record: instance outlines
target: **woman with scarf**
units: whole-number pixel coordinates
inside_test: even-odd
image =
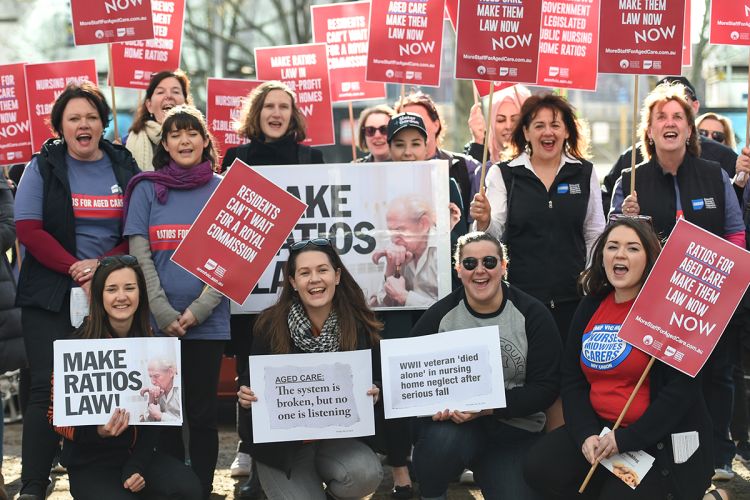
[[[290,246],[290,254],[285,266],[283,287],[277,303],[262,312],[256,323],[257,336],[252,347],[252,355],[348,351],[377,348],[381,324],[366,304],[363,292],[345,266],[328,239],[301,240]],[[250,450],[256,464],[263,489],[269,500],[324,500],[328,498],[362,498],[372,494],[381,482],[382,470],[377,456],[366,444],[355,438],[251,444]],[[238,394],[240,406],[248,410],[257,399],[250,387],[248,376],[242,376],[243,383]],[[367,392],[377,401],[380,392],[375,386]],[[378,371],[380,364],[375,354],[372,367]]]
[[[186,420],[189,430],[189,449],[191,465],[201,482],[203,499],[210,495],[218,451],[217,410],[217,388],[225,341],[229,339],[229,304],[227,299],[169,260],[182,238],[220,182],[220,177],[214,173],[216,153],[202,113],[190,106],[177,106],[168,113],[163,124],[164,133],[154,158],[155,171],[137,175],[128,187],[125,197],[126,220],[124,233],[129,239],[131,253],[138,258],[145,275],[151,312],[157,335],[181,337],[183,395]],[[181,459],[185,459],[181,428],[170,428],[162,433],[162,450]]]
[[[161,140],[162,124],[168,111],[175,106],[183,104],[192,104],[192,97],[190,93],[190,82],[186,74],[181,71],[163,71],[156,73],[152,76],[145,93],[145,99],[138,108],[126,142],[126,147],[132,154],[142,171],[154,171],[153,158],[158,145]]]

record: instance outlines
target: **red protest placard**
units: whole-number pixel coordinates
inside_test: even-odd
[[[542,7],[542,16],[540,36],[539,66],[537,84],[544,86],[596,91],[599,35],[599,3],[588,0],[544,0]]]
[[[74,61],[62,61],[24,65],[27,102],[33,152],[38,152],[45,141],[53,136],[48,122],[52,107],[55,101],[69,83],[87,81],[97,84],[97,74],[94,59]]]
[[[243,144],[248,141],[236,132],[234,124],[238,120],[243,103],[249,92],[263,82],[257,81],[230,79],[207,78],[207,119],[208,125],[214,137],[216,145],[222,158],[228,149]]]
[[[335,143],[327,58],[326,44],[321,43],[255,48],[256,73],[259,80],[280,80],[289,86],[296,94],[296,104],[307,121],[307,137],[303,144],[308,145],[329,145]]]
[[[691,0],[686,0],[683,33],[683,43],[682,66],[688,66],[692,65],[692,53],[691,30]]]
[[[750,253],[680,218],[619,332],[622,339],[648,354],[693,377],[698,373],[710,355],[729,321],[750,282]]]
[[[443,21],[445,0],[378,0],[371,3],[368,62],[366,79],[370,81],[401,83],[436,87],[440,85],[440,70],[442,47]]]
[[[681,74],[682,50],[685,0],[609,0],[601,3],[601,12],[599,58],[599,73],[636,74]]]
[[[481,1],[461,1],[458,7],[455,77],[461,79],[499,80],[520,83],[535,83],[537,78],[537,67],[539,52],[539,38],[542,0],[535,0],[522,3],[510,3],[499,0],[483,0]]]
[[[180,65],[181,49],[185,4],[185,0],[151,0],[154,35],[152,39],[113,44],[112,49],[112,64],[109,81],[113,82],[114,86],[139,89],[147,89],[152,74],[158,72],[166,70],[172,71],[178,69]]]
[[[154,36],[152,17],[151,0],[70,0],[73,28],[74,42],[76,46],[150,39]]]
[[[710,36],[709,40],[711,44],[742,45],[750,45],[750,2],[746,0],[712,0],[710,14]]]
[[[28,114],[28,109],[26,105],[26,94],[24,70],[24,63],[0,65],[0,165],[10,165],[28,162],[31,158],[32,150]]]
[[[365,77],[367,62],[370,1],[361,1],[326,5],[312,5],[311,10],[314,42],[327,44],[331,94],[333,102],[374,99],[386,99],[386,91],[384,83],[367,82]]]
[[[228,172],[204,207],[173,255],[172,260],[192,274],[239,304],[243,303],[296,224],[307,205],[257,173],[240,160],[235,160]]]

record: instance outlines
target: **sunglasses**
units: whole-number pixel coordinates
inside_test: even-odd
[[[480,261],[476,258],[472,257],[465,257],[461,262],[463,268],[469,271],[476,269]],[[486,256],[481,259],[482,264],[485,269],[492,269],[496,268],[499,262],[497,257],[493,256]]]
[[[710,138],[717,142],[724,143],[726,139],[726,133],[719,131],[709,131],[705,129],[698,129],[699,134],[704,137]]]
[[[294,252],[299,251],[306,247],[310,245],[321,247],[332,246],[332,242],[328,239],[322,238],[315,238],[317,239],[301,240],[294,243],[289,246],[290,252]]]
[[[386,125],[383,125],[379,127],[367,126],[363,127],[364,132],[366,137],[373,137],[378,131],[382,135],[386,136],[388,130]]]
[[[112,265],[116,263],[120,263],[128,266],[132,266],[138,264],[137,260],[134,256],[125,254],[127,255],[121,255],[111,256],[105,257],[99,260],[99,267],[106,267]]]

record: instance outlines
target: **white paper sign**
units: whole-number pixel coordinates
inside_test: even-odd
[[[180,348],[178,338],[151,338],[135,338],[58,340],[54,342],[54,376],[53,421],[56,426],[100,425],[108,422],[114,410],[121,407],[130,413],[129,425],[182,425],[181,401]]]
[[[252,406],[253,439],[254,443],[320,439],[344,438],[374,435],[374,421],[373,398],[366,393],[372,386],[371,350],[359,350],[346,352],[250,356],[249,363],[251,387],[258,399]]]
[[[381,340],[381,359],[384,395],[385,418],[394,418],[432,415],[445,409],[465,411],[480,411],[486,409],[502,408],[506,406],[499,331],[498,326],[460,330],[404,339]]]
[[[85,291],[80,287],[71,287],[70,304],[70,314],[71,324],[74,328],[78,328],[82,323],[84,319],[89,313],[89,300]]]
[[[636,489],[646,474],[652,468],[655,458],[644,451],[633,451],[618,454],[600,461],[602,465],[628,485],[632,489]],[[611,431],[606,426],[599,435],[603,436]]]

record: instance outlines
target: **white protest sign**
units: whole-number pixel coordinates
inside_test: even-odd
[[[90,339],[58,340],[54,342],[54,375],[53,420],[55,426],[101,425],[107,423],[115,409],[122,408],[130,413],[129,425],[182,425],[181,402],[180,348],[178,338],[114,338],[110,339]]]
[[[373,398],[366,393],[372,386],[371,350],[359,350],[346,352],[250,356],[249,363],[251,387],[258,399],[252,406],[253,439],[255,443],[318,439],[344,438],[374,435],[374,421]]]
[[[601,460],[601,464],[624,482],[632,489],[636,489],[648,471],[652,468],[655,458],[644,451],[632,451],[630,452],[624,452]],[[605,426],[599,436],[603,436],[612,431]]]
[[[502,408],[506,406],[499,331],[497,326],[452,331],[411,338],[382,340],[380,344],[384,397],[385,418],[394,418],[432,415],[442,410],[480,411],[486,409]]]

